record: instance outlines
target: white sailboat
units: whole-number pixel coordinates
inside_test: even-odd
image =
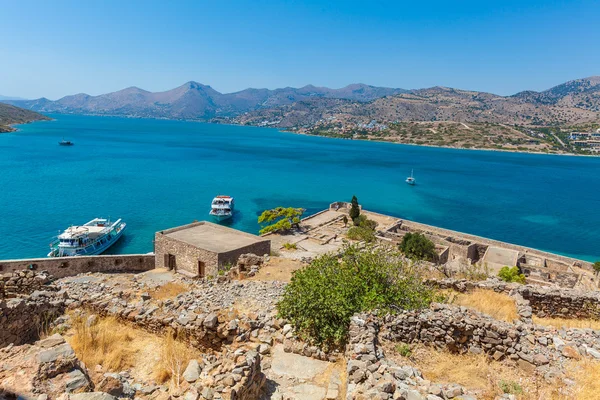
[[[415,170],[411,170],[411,176],[406,178],[406,183],[410,185],[415,185],[416,181],[413,175],[414,171]]]

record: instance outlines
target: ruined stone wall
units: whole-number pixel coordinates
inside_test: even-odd
[[[239,362],[236,366],[235,373],[242,376],[238,383],[234,378],[232,382],[236,382],[229,393],[230,393],[230,400],[251,400],[258,399],[260,396],[262,388],[267,379],[262,372],[260,360],[262,359],[257,352],[252,351],[245,354],[245,364]]]
[[[50,323],[57,317],[64,313],[65,307],[65,303],[60,297],[53,293],[45,292],[33,292],[35,293],[27,298],[17,298],[0,300],[0,348],[11,344],[18,345],[31,342],[38,339],[42,333],[49,329]]]
[[[518,289],[518,291],[524,299],[528,301],[535,316],[543,317],[578,318],[576,319],[587,318],[600,320],[600,292],[581,292],[576,290],[572,290],[527,286]]]
[[[403,220],[399,225],[408,230],[418,232],[426,232],[432,235],[436,235],[443,238],[455,238],[478,243],[481,245],[490,246],[490,245],[518,251],[527,255],[546,259],[547,267],[552,268],[563,269],[572,265],[576,265],[593,272],[592,263],[556,254],[546,252],[509,243],[499,241],[478,236],[450,230],[419,223],[413,221]]]
[[[432,309],[419,311],[407,311],[394,316],[383,316],[383,337],[391,341],[408,343],[417,342],[440,348],[447,348],[451,351],[461,353],[469,351],[473,353],[485,352],[491,354],[497,361],[510,355],[512,359],[521,350],[519,332],[514,325],[493,319],[469,310],[463,310],[459,307],[436,304]]]
[[[521,265],[520,268],[529,280],[536,283],[545,283],[550,284],[555,283],[564,288],[574,288],[582,276],[573,272],[548,269],[543,267],[537,267],[529,265]]]
[[[349,328],[348,343],[346,347],[347,371],[348,375],[346,393],[346,399],[350,400],[359,399],[411,399],[420,400],[425,398],[435,400],[461,398],[465,391],[459,384],[437,384],[425,379],[419,370],[409,365],[398,365],[384,354],[380,341],[381,320],[372,314],[364,313],[352,316]]]
[[[142,272],[154,269],[154,255],[110,255],[88,256],[64,257],[40,258],[33,259],[3,260],[0,261],[0,275],[26,270],[46,271],[53,277],[57,279],[82,273],[93,272]]]
[[[596,291],[591,292],[565,288],[547,287],[509,283],[496,279],[490,279],[483,281],[475,282],[462,279],[449,279],[439,280],[427,280],[427,284],[444,289],[450,289],[462,292],[466,292],[477,289],[491,290],[508,294],[517,300],[522,299],[527,302],[526,306],[531,310],[531,314],[524,317],[529,318],[532,314],[539,317],[582,318],[587,318],[600,320],[600,292]]]
[[[218,264],[220,268],[228,264],[231,265],[235,265],[241,255],[246,254],[254,254],[258,256],[269,255],[270,253],[270,241],[265,241],[252,244],[229,252],[221,253],[218,256]]]
[[[182,272],[193,277],[199,276],[199,270],[198,261],[204,262],[205,272],[205,276],[214,276],[218,275],[219,257],[218,253],[198,248],[190,244],[172,238],[160,233],[156,233],[155,240],[156,268],[170,268],[167,264],[167,258],[169,254],[175,256],[175,271]]]
[[[46,284],[50,282],[52,278],[46,271],[38,272],[30,270],[24,270],[26,271],[13,272],[0,275],[0,299],[8,298],[12,298],[32,293],[33,291],[42,289]]]

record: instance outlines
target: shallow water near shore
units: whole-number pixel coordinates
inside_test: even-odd
[[[64,115],[50,115],[56,120],[17,126],[19,131],[0,135],[0,259],[46,256],[51,238],[71,224],[82,224],[95,217],[122,217],[128,225],[124,238],[107,253],[144,253],[153,251],[153,232],[207,218],[211,199],[218,194],[233,195],[236,200],[236,214],[226,225],[253,233],[258,232],[257,217],[263,209],[279,206],[305,207],[308,214],[324,209],[333,201],[349,200],[354,193],[366,209],[433,225],[593,261],[600,260],[600,158],[595,158],[444,149],[304,136],[263,128],[208,124],[193,122]],[[409,186],[404,181],[413,168],[417,185]],[[72,147],[57,146],[62,137],[75,143]]]

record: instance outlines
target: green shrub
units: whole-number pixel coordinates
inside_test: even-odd
[[[401,344],[396,345],[395,350],[403,357],[409,357],[412,355],[412,351],[410,346],[409,345],[404,343],[399,343]]]
[[[418,270],[401,259],[400,254],[384,249],[360,249],[356,246],[346,246],[341,257],[329,254],[318,257],[308,267],[294,272],[290,283],[286,288],[283,296],[277,306],[280,317],[289,320],[302,337],[309,341],[329,347],[343,345],[346,338],[350,317],[357,312],[377,309],[387,312],[395,312],[402,309],[410,309],[426,307],[431,303],[435,294],[433,290],[423,284]]]
[[[378,223],[377,222],[373,220],[369,220],[364,214],[362,214],[354,220],[356,226],[359,226],[364,228],[369,229],[374,231],[378,225]]]
[[[502,280],[510,283],[513,282],[524,284],[526,279],[524,274],[521,274],[517,266],[511,268],[506,266],[499,271],[498,276]]]
[[[507,381],[501,380],[498,384],[503,393],[508,394],[519,395],[523,393],[523,390],[519,383],[512,381]]]
[[[354,220],[355,225],[348,230],[346,234],[349,239],[354,240],[363,241],[367,243],[372,243],[376,239],[375,232],[375,228],[379,225],[375,221],[367,219],[365,215],[362,214]]]
[[[416,260],[435,261],[437,258],[437,254],[435,244],[421,233],[410,233],[405,234],[399,246],[400,251],[407,257]]]
[[[287,250],[295,250],[297,249],[297,245],[294,243],[286,243],[282,246]]]
[[[595,263],[594,261],[593,267],[596,272],[600,272],[600,261],[596,261]]]
[[[358,226],[353,226],[348,230],[346,234],[349,239],[354,240],[363,241],[367,243],[371,243],[376,239],[374,231]]]

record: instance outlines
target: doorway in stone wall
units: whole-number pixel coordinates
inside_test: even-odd
[[[205,276],[205,264],[204,262],[199,260],[198,263],[198,277],[200,278],[204,278]]]
[[[170,270],[172,270],[176,272],[176,256],[172,254],[165,254],[165,267]]]

